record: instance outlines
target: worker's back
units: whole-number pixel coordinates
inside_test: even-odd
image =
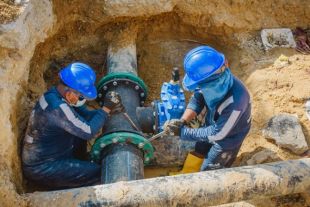
[[[32,112],[29,120],[28,127],[24,140],[23,145],[22,160],[24,165],[36,165],[48,161],[53,161],[59,159],[68,158],[72,157],[73,149],[73,143],[75,138],[87,140],[93,137],[103,125],[104,122],[108,116],[101,110],[96,110],[88,111],[85,106],[83,107],[72,107],[66,103],[54,86],[41,97],[35,106]]]
[[[24,140],[23,145],[23,149],[22,158],[23,164],[30,165],[34,165],[42,163],[48,161],[52,161],[62,157],[70,157],[72,154],[72,148],[73,140],[74,136],[70,134],[63,129],[60,128],[54,123],[62,121],[59,118],[63,115],[55,116],[53,115],[52,111],[58,111],[61,104],[66,104],[54,87],[43,95],[36,104],[32,112],[30,117],[26,134]]]

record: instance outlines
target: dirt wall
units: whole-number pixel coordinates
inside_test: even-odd
[[[266,71],[272,77],[278,77],[271,65],[280,52],[271,53],[271,58],[260,50],[259,41],[255,41],[261,28],[282,27],[309,26],[310,18],[310,5],[308,0],[298,0],[294,1],[284,0],[277,1],[205,0],[200,1],[182,0],[160,0],[156,1],[130,0],[87,1],[77,0],[66,1],[60,0],[26,0],[21,2],[16,10],[9,10],[13,14],[4,20],[0,26],[0,127],[0,206],[19,206],[26,205],[19,193],[23,192],[22,178],[19,155],[19,144],[25,128],[30,111],[35,101],[47,88],[56,81],[55,75],[61,66],[76,60],[82,60],[95,68],[99,76],[105,73],[105,63],[106,51],[109,41],[113,36],[113,31],[132,25],[137,25],[139,29],[137,42],[139,70],[141,76],[151,88],[150,100],[158,98],[159,86],[158,82],[166,81],[170,75],[170,68],[176,65],[181,67],[184,53],[189,49],[199,44],[204,43],[217,47],[225,53],[232,64],[233,71],[243,80],[247,83],[257,104],[255,108],[254,117],[255,122],[253,139],[262,140],[259,132],[270,111],[267,110],[265,118],[260,118],[260,110],[269,98],[268,94],[273,88],[261,88],[269,79],[263,75]],[[305,94],[298,100],[276,98],[276,93],[269,110],[273,113],[284,110],[286,101],[290,102],[290,111],[300,113],[307,137],[309,137],[308,126],[305,118],[298,109],[302,104]],[[260,144],[256,142],[245,143],[248,147],[240,152],[249,155],[253,152],[252,148],[257,148]],[[288,55],[292,55],[292,61],[295,65],[305,57],[296,55],[289,50]],[[300,66],[300,75],[305,75],[304,71],[308,66],[308,58],[304,59],[306,63]],[[292,94],[296,90],[303,90],[297,81],[292,88]],[[291,77],[292,68],[283,69],[287,77]],[[0,10],[1,17],[8,15],[6,10]],[[284,81],[296,81],[282,77]],[[261,97],[262,90],[266,96]],[[303,83],[309,80],[305,79]]]

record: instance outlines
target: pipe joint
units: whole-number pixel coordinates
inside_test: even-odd
[[[147,139],[140,135],[132,133],[124,132],[115,132],[117,133],[113,133],[105,135],[97,139],[92,147],[91,153],[91,157],[94,162],[100,163],[101,161],[103,151],[109,146],[113,144],[127,143],[135,146],[139,149],[143,151],[144,157],[144,164],[148,164],[153,157],[154,153],[154,149],[150,141],[147,140]]]
[[[144,81],[135,75],[131,73],[119,72],[120,73],[113,72],[115,73],[111,73],[104,77],[100,80],[97,86],[99,92],[98,95],[98,101],[101,106],[103,105],[103,99],[108,91],[121,85],[125,86],[132,89],[137,92],[140,100],[141,107],[144,103],[147,97],[148,91],[148,89]]]

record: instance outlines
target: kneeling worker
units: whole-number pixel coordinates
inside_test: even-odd
[[[196,141],[195,152],[189,154],[180,173],[186,173],[230,167],[234,161],[237,155],[243,141],[249,132],[251,124],[251,107],[249,94],[243,83],[232,74],[230,70],[223,54],[208,46],[200,46],[190,51],[186,56],[184,60],[184,67],[186,75],[183,80],[183,87],[187,90],[194,91],[186,110],[180,120],[176,119],[165,122],[164,130],[168,131],[184,140]],[[204,126],[197,128],[190,128],[185,125],[200,114],[205,106],[207,109]]]
[[[89,161],[84,161],[78,158],[77,152],[86,153],[86,141],[92,139],[101,129],[108,118],[108,114],[123,110],[123,106],[119,95],[114,92],[108,93],[105,98],[103,108],[96,110],[88,110],[84,104],[86,100],[91,100],[97,98],[97,91],[95,85],[96,76],[93,70],[88,65],[81,63],[73,63],[61,70],[59,74],[61,81],[57,86],[52,88],[42,95],[31,113],[26,134],[23,141],[22,156],[22,166],[25,177],[31,181],[57,189],[85,186],[95,184],[100,182],[100,175],[101,171],[100,166]]]

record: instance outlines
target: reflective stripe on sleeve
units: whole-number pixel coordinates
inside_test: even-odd
[[[209,136],[209,141],[217,141],[221,140],[227,136],[227,135],[235,124],[241,112],[239,111],[233,111],[225,124],[221,130],[216,134],[212,136]]]
[[[73,123],[73,125],[80,129],[89,134],[91,134],[91,130],[90,126],[79,119],[77,118],[67,104],[61,104],[60,107],[69,121]]]
[[[45,99],[44,95],[42,95],[39,100],[39,103],[42,109],[45,110],[47,108],[48,104],[46,100]]]

